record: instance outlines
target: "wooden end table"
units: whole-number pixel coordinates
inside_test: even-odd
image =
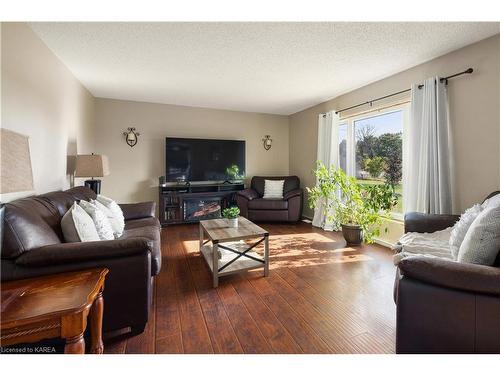
[[[200,250],[204,257],[212,273],[213,279],[213,288],[218,287],[218,281],[219,277],[248,270],[260,268],[264,268],[264,276],[268,276],[269,272],[269,233],[249,220],[243,217],[238,217],[238,227],[230,227],[227,219],[216,219],[200,221],[199,226],[200,239],[199,240]],[[256,246],[264,241],[264,258],[251,250]],[[258,241],[250,245],[241,240],[254,238],[258,239]],[[205,235],[209,238],[205,241]]]
[[[87,318],[90,313],[91,348],[89,352],[96,354],[103,354],[102,330],[103,300],[102,293],[107,269],[103,268],[51,275],[2,283],[1,288],[1,307],[0,344],[4,346],[25,343],[32,343],[44,339],[60,337],[66,340],[64,353],[81,354],[85,353],[85,344],[83,336],[87,325]]]

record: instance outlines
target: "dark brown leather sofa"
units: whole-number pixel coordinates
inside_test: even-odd
[[[75,243],[64,243],[60,224],[62,217],[75,201],[96,199],[95,192],[85,187],[77,187],[64,191],[58,191],[13,201],[4,205],[4,229],[1,253],[1,280],[6,281],[97,267],[105,267],[109,269],[103,294],[105,303],[103,319],[103,333],[128,328],[133,335],[142,332],[148,319],[153,293],[153,277],[159,273],[161,266],[160,237],[160,225],[155,216],[155,202],[150,202],[121,205],[126,221],[124,233],[119,239],[106,241]]]
[[[442,259],[418,256],[403,259],[398,266],[394,291],[397,310],[396,353],[500,353],[500,253],[493,267],[454,262]],[[452,215],[428,215],[417,213],[405,214],[405,232],[432,232],[452,226],[460,217]],[[496,192],[489,196],[500,193]]]
[[[252,221],[263,221],[296,222],[300,220],[302,213],[303,192],[300,186],[300,179],[296,176],[270,177],[254,176],[251,181],[251,187],[238,192],[236,196],[237,203],[242,215]],[[264,191],[264,184],[266,179],[271,180],[285,180],[284,186],[283,199],[263,199]]]

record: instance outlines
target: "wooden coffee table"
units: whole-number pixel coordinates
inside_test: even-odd
[[[248,270],[260,268],[264,268],[264,276],[268,276],[269,272],[269,233],[249,220],[243,217],[238,217],[239,225],[235,228],[229,226],[228,220],[224,219],[216,219],[200,221],[199,225],[200,239],[199,238],[200,249],[212,273],[213,279],[213,287],[217,288],[219,277]],[[258,245],[264,241],[264,258],[253,251],[254,247]],[[250,245],[242,240],[253,239],[259,239],[254,243]],[[209,238],[205,241],[205,235]]]
[[[1,307],[0,344],[4,346],[25,343],[32,343],[44,339],[60,337],[66,340],[65,353],[82,354],[86,351],[83,335],[87,325],[87,317],[90,313],[91,353],[102,354],[103,350],[102,336],[103,292],[105,277],[109,270],[105,269],[93,269],[13,281],[1,284]]]

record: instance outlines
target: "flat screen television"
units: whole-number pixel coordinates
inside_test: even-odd
[[[182,181],[193,182],[222,182],[236,179],[234,171],[241,176],[245,174],[245,141],[235,140],[226,140],[183,138],[178,138],[166,137],[166,182],[178,182]]]

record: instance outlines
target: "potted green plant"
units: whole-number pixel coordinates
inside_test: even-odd
[[[349,176],[340,168],[328,168],[319,162],[317,168],[314,172],[317,178],[317,185],[312,188],[307,188],[309,205],[311,208],[322,207],[327,222],[332,223],[334,230],[341,230],[348,245],[357,245],[364,241],[371,244],[379,234],[383,219],[389,217],[389,213],[392,207],[397,204],[398,197],[393,186],[386,183],[372,185],[362,184],[353,177]]]
[[[222,213],[223,217],[227,219],[230,227],[234,227],[234,228],[238,227],[238,218],[240,213],[240,209],[236,206],[232,206],[232,207],[225,208]]]
[[[239,167],[236,165],[234,164],[227,168],[226,169],[226,173],[229,178],[230,181],[238,182],[243,180],[245,178],[244,174],[240,173]]]

